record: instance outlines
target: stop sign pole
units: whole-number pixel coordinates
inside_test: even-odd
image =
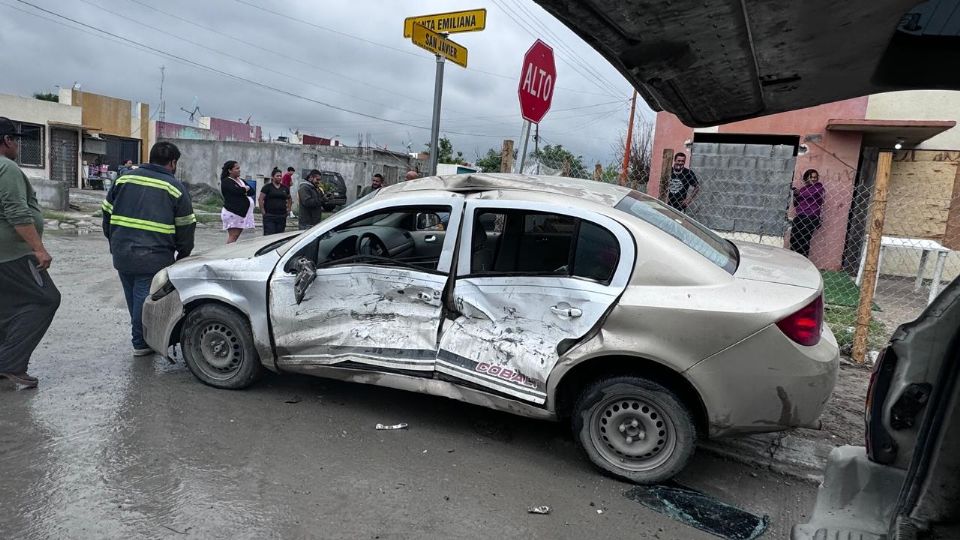
[[[538,124],[550,109],[556,78],[556,69],[552,47],[537,39],[524,56],[518,88],[518,96],[524,123],[521,137],[523,141],[518,172],[522,173],[525,162],[529,137],[532,124]]]

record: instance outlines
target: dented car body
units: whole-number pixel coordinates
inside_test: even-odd
[[[476,174],[428,178],[387,187],[305,232],[239,243],[178,262],[156,277],[144,311],[145,334],[152,348],[165,354],[169,346],[180,342],[188,366],[204,383],[232,389],[252,383],[261,367],[277,372],[298,372],[437,395],[536,418],[572,420],[590,459],[609,472],[639,482],[660,481],[681,469],[698,438],[814,425],[834,385],[838,360],[837,342],[822,322],[822,283],[819,272],[803,257],[779,248],[730,242],[653,199],[621,187],[566,178]]]

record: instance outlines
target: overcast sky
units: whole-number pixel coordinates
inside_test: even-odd
[[[590,161],[613,162],[613,146],[626,128],[632,88],[607,61],[531,0],[462,0],[442,1],[354,0],[348,1],[258,0],[69,0],[0,0],[0,44],[7,53],[0,57],[0,93],[24,95],[79,83],[83,90],[150,103],[154,118],[158,112],[161,66],[165,66],[164,96],[167,122],[190,123],[186,110],[198,105],[202,115],[231,119],[248,118],[274,137],[296,130],[324,137],[339,136],[348,146],[357,144],[359,134],[367,134],[371,143],[399,151],[423,149],[429,138],[435,67],[434,57],[402,37],[403,17],[464,9],[487,8],[487,30],[451,36],[469,50],[469,69],[446,63],[441,131],[469,161],[508,138],[518,139],[521,127],[517,91],[522,56],[537,37],[554,47],[558,72],[552,108],[539,127],[543,144],[561,144]],[[238,80],[194,64],[205,66],[273,88]],[[653,116],[641,99],[637,111],[648,120]],[[96,29],[81,27],[58,16],[68,17]],[[323,105],[364,113],[374,119]]]

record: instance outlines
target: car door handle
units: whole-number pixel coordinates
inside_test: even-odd
[[[419,291],[417,297],[422,301],[427,303],[431,303],[434,301],[439,299],[441,295],[440,291],[434,291],[430,292],[424,291]]]
[[[424,237],[424,241],[427,243],[431,243],[436,242],[438,236],[434,235],[428,235]]]
[[[562,317],[576,318],[582,316],[583,313],[581,309],[574,307],[569,307],[551,306],[550,310],[555,314]]]

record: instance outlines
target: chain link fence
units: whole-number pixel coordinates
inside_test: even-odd
[[[893,152],[888,183],[876,200],[878,149],[864,148],[857,171],[810,173],[804,182],[805,169],[797,167],[796,145],[693,143],[689,164],[699,180],[699,192],[685,212],[729,239],[782,247],[806,255],[820,269],[824,282],[825,317],[845,354],[851,354],[859,321],[868,352],[881,349],[897,326],[916,318],[943,287],[960,273],[960,152],[909,150]],[[578,166],[575,160],[531,156],[524,165],[524,173],[568,176],[618,184],[621,164]],[[648,168],[631,167],[627,186],[646,192],[650,174]],[[667,202],[670,181],[663,181],[660,193],[650,193]],[[880,249],[868,253],[871,223]],[[864,297],[870,279],[876,287],[869,305]],[[871,276],[866,267],[876,268]]]
[[[846,354],[851,352],[858,323],[858,311],[869,280],[875,280],[875,293],[859,320],[866,338],[868,351],[879,350],[897,326],[915,319],[946,284],[960,273],[960,255],[953,250],[960,247],[960,153],[912,150],[893,153],[888,184],[882,191],[877,189],[878,150],[865,148],[858,172],[822,178],[817,171],[797,170],[793,145],[767,145],[693,143],[690,165],[700,181],[700,192],[686,212],[729,239],[759,243],[787,248],[809,257],[821,270],[825,286],[826,319]],[[872,223],[880,248],[871,252],[867,248]]]

